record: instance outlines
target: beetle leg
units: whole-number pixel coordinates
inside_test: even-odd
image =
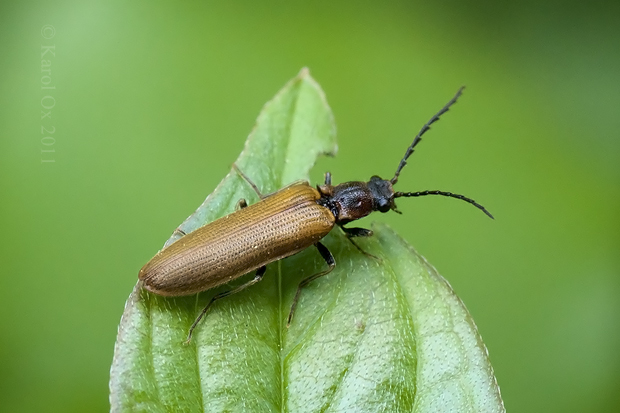
[[[187,233],[178,227],[174,230],[174,231],[171,237],[172,241],[168,242],[168,240],[165,245],[166,246],[167,246],[173,242],[174,242],[183,237],[187,235]]]
[[[314,280],[329,273],[334,269],[335,265],[335,260],[333,256],[329,250],[322,243],[318,242],[315,245],[324,260],[325,260],[329,267],[328,269],[313,275],[302,280],[298,286],[290,311],[287,322],[287,329],[290,325],[294,314],[295,309],[297,305],[301,290],[305,286]]]
[[[187,234],[184,231],[179,228],[176,228],[173,235],[178,234],[182,235],[180,236],[184,236]]]
[[[370,230],[363,228],[353,227],[355,228],[346,228],[342,225],[341,228],[349,239],[353,237],[365,237],[372,236],[373,232]]]
[[[326,172],[325,175],[325,185],[331,185],[331,174],[330,172]]]
[[[235,163],[233,163],[232,167],[253,189],[256,192],[260,199],[262,199],[265,197],[260,191],[256,185],[241,171]]]
[[[368,237],[373,235],[373,231],[363,228],[346,228],[341,225],[340,227],[343,231],[350,242],[363,254],[367,256],[375,259],[381,261],[382,260],[378,257],[363,250],[352,238],[355,237]]]
[[[182,237],[186,235],[186,232],[181,229],[179,228],[181,227],[177,227],[173,233],[172,236],[175,237],[179,236],[178,237],[177,239]]]
[[[266,265],[257,270],[254,278],[246,283],[241,285],[233,290],[223,292],[215,295],[212,298],[199,315],[190,327],[187,339],[184,344],[188,344],[191,340],[193,332],[197,325],[207,312],[213,303],[217,300],[228,296],[241,291],[250,286],[260,281],[265,273],[266,269]]]
[[[238,202],[235,208],[236,211],[240,210],[246,207],[247,207],[247,201],[243,198],[241,198]]]

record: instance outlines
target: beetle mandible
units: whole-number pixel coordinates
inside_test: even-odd
[[[188,234],[158,252],[139,272],[139,278],[148,291],[164,296],[185,296],[208,290],[255,270],[255,278],[231,290],[216,294],[198,316],[190,328],[186,342],[190,342],[193,331],[215,301],[240,291],[260,281],[266,270],[266,265],[299,252],[314,245],[328,265],[327,269],[302,280],[298,286],[287,320],[287,327],[290,325],[302,288],[312,281],[332,271],[335,266],[335,259],[329,250],[319,241],[338,225],[357,249],[367,255],[352,238],[372,236],[372,230],[344,226],[350,222],[365,217],[375,210],[384,213],[392,210],[398,213],[395,203],[395,198],[438,195],[456,198],[472,204],[493,219],[493,217],[483,206],[464,196],[442,191],[398,192],[393,189],[403,168],[422,136],[457,100],[463,91],[463,86],[450,101],[424,125],[408,148],[398,166],[393,178],[386,180],[374,175],[368,182],[354,181],[332,185],[330,172],[326,173],[324,184],[313,188],[306,182],[296,182],[272,194],[264,196],[248,177],[233,164],[233,167],[259,195],[260,201],[249,206],[242,198],[235,212],[207,224]]]

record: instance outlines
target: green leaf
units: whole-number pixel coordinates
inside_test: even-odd
[[[261,283],[217,302],[197,327],[191,345],[183,345],[191,323],[214,294],[248,281],[252,275],[245,275],[229,285],[190,297],[164,298],[145,292],[136,286],[127,303],[119,328],[111,372],[110,393],[112,411],[301,412],[426,412],[447,411],[472,412],[504,410],[486,350],[465,307],[446,282],[421,256],[385,226],[374,226],[375,236],[358,242],[367,251],[381,258],[377,260],[359,253],[337,229],[323,240],[338,262],[333,272],[312,282],[303,291],[290,329],[285,322],[299,281],[327,267],[314,248],[270,265]],[[236,163],[266,194],[298,179],[305,179],[318,154],[336,152],[334,119],[320,88],[305,69],[276,95],[264,108]],[[233,171],[181,226],[186,233],[231,212],[240,198],[257,201],[254,191]]]

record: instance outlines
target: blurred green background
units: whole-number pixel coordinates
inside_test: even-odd
[[[305,65],[325,90],[338,124],[339,155],[319,162],[311,177],[316,184],[329,169],[336,183],[378,174],[389,178],[415,133],[464,83],[468,86],[458,104],[428,133],[401,176],[398,190],[440,189],[469,195],[487,207],[497,217],[494,222],[472,207],[440,196],[399,201],[403,215],[388,214],[365,219],[388,221],[447,278],[468,307],[487,346],[507,409],[512,412],[607,412],[620,410],[620,37],[619,2],[431,2],[283,2],[49,1],[1,3],[0,8],[0,126],[1,240],[0,410],[9,412],[88,412],[109,410],[107,383],[118,321],[139,269],[230,169],[263,104]],[[56,46],[44,56],[52,71],[41,72],[41,46]],[[51,117],[41,118],[46,95]]]

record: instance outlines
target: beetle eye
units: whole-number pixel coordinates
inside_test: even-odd
[[[378,204],[378,210],[383,213],[388,212],[391,208],[390,202],[385,199],[381,199]]]

